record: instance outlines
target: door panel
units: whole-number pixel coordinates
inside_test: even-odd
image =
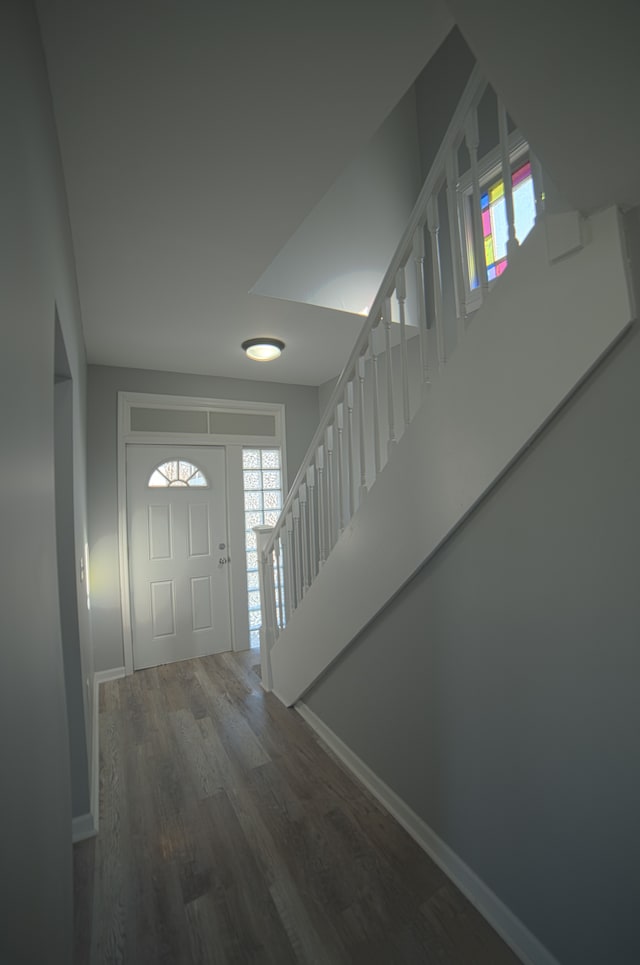
[[[226,547],[228,543],[227,526],[225,453],[222,447],[127,445],[127,502],[134,670],[231,649],[229,582]],[[188,469],[157,474],[156,467],[170,465],[176,460],[198,467],[204,475],[207,485],[197,475],[198,485],[190,484]],[[157,485],[148,486],[152,476]],[[171,485],[160,485],[165,479]],[[224,552],[215,548],[225,546]]]
[[[164,559],[171,559],[172,555],[171,510],[170,506],[149,505],[148,509],[149,555],[150,561],[156,561]]]
[[[192,618],[192,625],[194,630],[208,629],[212,627],[212,605],[211,584],[210,577],[206,576],[191,578]]]
[[[196,505],[190,504],[188,508],[189,540],[189,553],[191,557],[210,556],[210,547],[209,532],[210,528],[209,513],[209,508],[206,504]]]
[[[152,636],[155,638],[175,635],[175,589],[173,581],[159,581],[150,583],[151,596]]]

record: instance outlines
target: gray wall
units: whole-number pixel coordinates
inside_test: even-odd
[[[328,382],[323,383],[318,387],[319,409],[320,416],[323,416],[337,382],[337,377],[326,381]]]
[[[636,105],[640,96],[640,61],[636,42],[640,31],[640,5],[632,0],[614,0],[610,3],[585,3],[581,0],[539,0],[535,3],[519,5],[515,17],[513,4],[505,0],[447,0],[447,7],[495,88],[503,97],[514,120],[525,133],[545,169],[561,189],[574,209],[590,212],[614,203],[640,204],[640,170],[636,160],[640,151],[640,124],[630,120],[629,105]]]
[[[426,178],[463,91],[475,62],[472,54],[457,28],[454,26],[415,82],[416,108],[422,179]]]
[[[78,544],[84,543],[83,403],[84,358],[64,188],[44,62],[34,8],[25,0],[5,0],[0,9],[0,120],[3,136],[0,169],[1,210],[0,231],[0,317],[2,334],[0,428],[3,449],[2,494],[2,578],[0,582],[1,643],[0,652],[0,759],[2,763],[0,887],[0,963],[68,965],[72,959],[71,797],[69,775],[69,747],[56,572],[54,468],[54,326],[57,307],[72,374],[76,424],[74,458],[75,525]],[[87,671],[91,673],[86,605],[78,618]]]
[[[475,62],[472,54],[458,30],[454,27],[450,32],[415,82],[417,121],[423,181],[427,176],[461,97]],[[443,319],[446,349],[449,354],[455,347],[456,319],[448,212],[445,195],[440,193],[440,231],[439,236],[443,297]],[[432,327],[434,318],[433,293],[430,269],[430,234],[425,228],[425,244],[428,257],[426,263],[426,283],[428,310],[428,324]],[[464,172],[468,166],[468,158],[463,148],[460,158],[460,173]],[[488,111],[483,109],[481,130],[485,130]],[[494,147],[494,143],[486,143],[482,145],[484,152]]]
[[[318,423],[318,389],[311,387],[144,370],[91,365],[88,369],[88,431],[89,499],[92,623],[96,671],[124,665],[120,596],[117,525],[117,392],[122,391],[279,403],[285,405],[288,483],[292,482]]]
[[[307,696],[306,702],[481,878],[564,965],[632,965],[640,960],[640,940],[637,927],[637,869],[640,863],[640,771],[638,760],[640,660],[639,529],[640,451],[635,443],[640,402],[640,336],[636,328],[459,530]]]

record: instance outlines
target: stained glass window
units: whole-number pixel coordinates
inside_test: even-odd
[[[245,538],[250,642],[252,647],[259,647],[259,636],[262,623],[262,616],[259,590],[257,542],[253,527],[259,525],[274,525],[279,516],[282,505],[282,474],[280,450],[271,448],[245,448],[243,452],[243,468],[245,523]],[[276,594],[282,584],[282,567],[280,574],[275,574]]]
[[[496,178],[482,189],[481,200],[482,227],[487,275],[489,282],[500,276],[507,266],[508,223],[503,178]],[[512,191],[514,211],[515,234],[519,243],[523,242],[535,224],[535,195],[530,161],[526,161],[512,172]],[[479,286],[472,245],[467,245],[470,285],[472,290]]]
[[[207,479],[201,470],[195,465],[184,460],[177,459],[167,461],[156,468],[151,475],[147,485],[152,488],[167,488],[208,487]]]

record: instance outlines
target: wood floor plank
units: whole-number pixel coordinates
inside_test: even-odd
[[[120,688],[118,680],[105,681],[98,689],[99,701],[99,712],[110,712],[119,710]]]
[[[479,913],[451,882],[448,882],[425,903],[422,910],[429,927],[430,940],[434,942],[434,935],[442,947],[447,949],[455,965],[464,965],[472,958],[480,965],[519,965],[519,959],[499,938],[490,926]]]
[[[329,919],[314,906],[310,907],[304,902],[303,893],[294,881],[288,870],[281,841],[276,841],[267,828],[259,801],[252,792],[250,777],[233,766],[227,757],[227,777],[233,775],[227,782],[227,792],[244,835],[256,859],[262,875],[267,883],[298,961],[302,963],[325,963],[335,965],[348,962],[348,957]],[[203,725],[211,721],[199,722]]]
[[[194,672],[194,665],[192,661],[181,661],[176,664],[176,672],[181,685],[186,705],[193,716],[196,720],[209,715],[209,707],[206,694],[203,689]]]
[[[295,962],[295,956],[266,883],[260,872],[254,855],[245,837],[226,793],[223,791],[216,795],[201,801],[199,805],[200,819],[208,831],[209,847],[212,854],[214,882],[211,891],[218,893],[220,902],[224,902],[228,913],[228,920],[233,923],[231,938],[227,938],[228,957],[242,960],[288,965]]]
[[[198,798],[208,797],[220,791],[223,787],[223,783],[220,777],[210,766],[207,754],[203,735],[197,724],[195,717],[190,711],[181,710],[170,713],[170,717],[180,754],[189,771],[191,782]]]
[[[77,887],[87,893],[83,924],[76,925],[76,965],[290,965],[517,965],[517,959],[433,863],[372,797],[323,746],[300,716],[263,691],[252,666],[257,656],[251,653],[218,655],[146,670],[102,686],[100,695],[101,823],[92,860],[76,861]]]
[[[314,816],[295,795],[288,793],[285,782],[274,763],[255,770],[248,779],[260,804],[266,825],[280,844],[289,872],[298,885],[326,913],[335,916],[348,907],[354,896],[350,870],[343,856],[333,852],[328,840]],[[339,918],[334,918],[339,931]]]
[[[95,896],[93,908],[91,962],[118,965],[126,961],[126,950],[128,935],[127,921],[133,900],[130,889],[131,873],[128,844],[128,805],[124,780],[125,760],[120,717],[114,712],[100,713],[100,832],[96,844],[96,865]]]
[[[238,707],[228,693],[222,680],[219,684],[215,684],[207,672],[199,669],[195,674],[206,692],[210,703],[211,717],[216,726],[221,739],[229,754],[234,757],[247,769],[258,767],[270,760],[258,738],[248,725]],[[224,677],[222,672],[220,678]]]

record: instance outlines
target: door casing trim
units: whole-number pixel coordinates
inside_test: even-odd
[[[286,472],[285,404],[197,398],[182,396],[126,392],[118,392],[117,449],[117,491],[118,547],[124,666],[126,676],[134,673],[127,510],[126,444],[157,445],[181,445],[225,448],[227,493],[227,527],[232,560],[234,556],[243,557],[238,553],[244,531],[238,505],[234,505],[235,489],[241,490],[241,479],[235,478],[241,468],[241,450],[243,446],[278,446],[282,453],[283,492],[288,492]],[[160,407],[174,409],[205,409],[228,412],[274,414],[276,431],[273,437],[206,435],[183,433],[147,433],[131,431],[131,408],[141,405],[147,407]],[[233,651],[240,649],[238,621],[239,591],[242,579],[236,571],[235,585],[232,568],[230,574],[231,641]]]

